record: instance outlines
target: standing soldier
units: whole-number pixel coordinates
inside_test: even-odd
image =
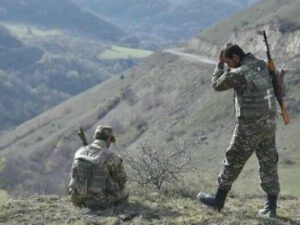
[[[243,50],[237,45],[227,44],[226,48],[220,52],[219,58],[219,62],[213,74],[212,83],[212,87],[217,91],[223,91],[233,88],[235,94],[236,124],[232,139],[229,147],[226,152],[226,156],[223,169],[218,177],[218,188],[215,194],[206,194],[201,192],[196,196],[200,202],[219,211],[223,208],[227,194],[230,190],[233,183],[237,178],[250,156],[255,152],[259,163],[259,170],[261,185],[262,189],[267,193],[267,201],[264,208],[259,211],[259,215],[269,217],[276,217],[277,197],[280,190],[277,167],[278,155],[275,144],[276,122],[276,104],[274,91],[272,83],[272,79],[265,61],[256,59],[251,53],[245,54]],[[224,71],[224,62],[228,65],[229,69]]]
[[[110,150],[109,149],[111,143],[115,143],[115,138],[113,132],[112,127],[99,125],[96,129],[94,135],[95,139],[92,144],[79,148],[75,154],[74,160],[71,171],[71,180],[69,186],[69,191],[73,204],[77,206],[84,207],[94,210],[105,208],[127,201],[128,197],[128,193],[125,191],[126,175],[122,162],[122,159],[115,153]]]

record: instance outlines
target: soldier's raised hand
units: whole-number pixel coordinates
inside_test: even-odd
[[[221,50],[220,54],[219,55],[219,62],[224,63],[224,50]]]

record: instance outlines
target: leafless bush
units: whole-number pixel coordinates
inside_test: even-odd
[[[297,31],[300,29],[300,25],[298,23],[289,21],[282,21],[284,20],[280,21],[279,27],[279,31],[282,33],[289,33]]]
[[[188,144],[184,142],[175,144],[175,147],[169,148],[162,144],[155,146],[152,144],[151,140],[148,140],[139,146],[139,152],[134,156],[126,155],[125,160],[131,169],[131,174],[129,174],[129,179],[141,185],[149,185],[154,186],[157,190],[161,190],[163,184],[168,183],[176,183],[182,180],[183,176],[189,171],[191,158],[190,154],[187,150]]]
[[[127,87],[122,91],[122,92],[121,96],[123,100],[125,100],[128,104],[132,106],[133,105],[138,101],[138,98],[135,93],[131,88]]]

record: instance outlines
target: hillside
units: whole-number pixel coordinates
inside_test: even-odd
[[[175,43],[182,42],[193,36],[198,31],[207,27],[217,21],[235,12],[254,1],[220,0],[213,1],[205,0],[176,0],[166,0],[162,1],[158,0],[147,1],[143,0],[138,2],[134,0],[113,0],[115,1],[105,0],[100,1],[94,0],[71,0],[83,7],[87,8],[104,16],[133,35],[139,38],[144,46],[148,46],[151,48],[159,48],[164,45]]]
[[[30,66],[40,59],[43,55],[43,51],[41,49],[24,45],[23,43],[10,33],[8,29],[7,30],[4,26],[0,26],[0,50],[1,48],[0,57],[0,69],[4,70],[6,69],[10,69],[15,60],[17,60],[19,64],[15,65],[15,69],[19,69],[24,67],[26,66]]]
[[[93,130],[98,123],[110,124],[115,128],[117,136],[117,145],[112,147],[123,155],[137,153],[137,146],[150,136],[152,141],[156,143],[163,143],[168,146],[185,139],[191,143],[189,150],[192,155],[192,169],[189,175],[185,177],[185,184],[191,187],[203,190],[211,190],[215,183],[226,148],[229,142],[234,122],[234,114],[232,96],[233,92],[215,93],[210,86],[210,80],[213,67],[188,58],[176,56],[169,53],[157,52],[133,68],[119,76],[114,77],[95,87],[67,101],[31,120],[24,123],[11,132],[6,133],[0,137],[0,155],[4,164],[0,177],[1,181],[0,188],[17,193],[64,193],[68,179],[68,175],[74,151],[81,145],[75,133],[80,124],[85,128],[90,142]],[[279,166],[282,194],[300,197],[299,166],[297,162],[300,158],[299,149],[300,145],[299,138],[300,128],[299,107],[300,100],[299,61],[299,43],[300,35],[299,31],[283,32],[279,30],[280,24],[274,24],[270,21],[257,28],[265,28],[268,32],[276,60],[281,65],[288,66],[289,72],[287,76],[288,84],[288,97],[287,101],[292,123],[285,128],[279,117],[277,141],[280,157]],[[257,163],[253,157],[247,165],[233,189],[233,193],[262,194],[257,178]],[[263,56],[263,44],[260,37],[256,36],[257,27],[238,30],[243,36],[228,36],[229,40],[237,41],[246,49]],[[207,40],[203,46],[201,38],[197,37],[188,43],[186,50],[195,52],[200,49],[212,55],[216,54],[224,43],[217,44]],[[265,14],[273,14],[272,0],[264,1],[264,5],[269,1],[269,8],[265,6]],[[299,6],[298,2],[290,0],[291,5],[295,8]],[[286,9],[283,4],[277,11],[283,13]],[[252,12],[250,9],[249,14],[244,10],[243,15],[247,19]],[[209,35],[208,31],[198,36]],[[209,50],[204,46],[212,46]]]
[[[104,80],[133,66],[142,58],[147,56],[153,52],[129,48],[120,48],[120,43],[115,37],[122,38],[121,34],[111,31],[112,38],[108,39],[104,34],[97,33],[100,28],[92,27],[93,22],[88,20],[87,12],[83,13],[79,7],[67,1],[48,1],[44,4],[40,1],[15,1],[0,1],[0,8],[0,95],[0,133],[11,129],[32,118],[74,95],[100,83]],[[90,13],[95,20],[95,24],[101,26],[101,19]],[[97,38],[87,31],[81,29],[92,29]],[[78,21],[85,21],[92,24],[88,26],[84,23],[78,23]],[[115,47],[119,51],[113,51]],[[76,20],[71,18],[76,16]],[[61,15],[58,13],[66,13]]]
[[[16,25],[2,23],[0,30],[0,43],[1,47],[0,60],[0,78],[1,94],[0,98],[1,112],[0,120],[2,125],[0,130],[3,131],[20,124],[68,98],[99,83],[109,77],[115,72],[119,73],[122,67],[129,68],[126,64],[114,69],[112,65],[118,65],[117,62],[109,64],[105,62],[100,62],[96,59],[97,55],[105,49],[105,45],[88,40],[78,39],[69,36],[61,30],[49,30],[45,31],[28,25],[24,27],[31,31],[23,35],[23,28]],[[84,52],[81,48],[82,43],[85,43],[87,49],[94,49],[89,51],[90,57],[83,58]]]
[[[47,110],[61,102],[99,83],[115,74],[119,73],[138,63],[140,59],[149,56],[152,52],[128,46],[139,46],[139,40],[132,38],[134,34],[124,35],[120,33],[114,25],[89,10],[85,10],[69,1],[48,1],[44,3],[36,0],[23,1],[19,0],[5,0],[0,2],[0,75],[1,96],[0,103],[1,109],[0,119],[1,125],[0,132],[4,132],[15,127]],[[144,7],[149,8],[142,4],[136,10],[134,16],[140,19],[139,11]],[[238,4],[235,0],[232,7],[239,8],[247,3]],[[172,1],[167,4],[175,5],[179,4]],[[213,14],[212,17],[219,18],[218,14]],[[185,4],[188,9],[193,5]],[[188,20],[193,20],[194,14]],[[163,4],[157,2],[152,5]],[[113,2],[107,2],[108,6]],[[173,20],[175,16],[168,18]],[[149,13],[155,12],[151,9]],[[182,26],[185,30],[187,27]]]
[[[1,50],[0,55],[0,113],[1,131],[11,126],[12,123],[19,124],[26,119],[32,118],[33,111],[41,111],[39,104],[42,102],[29,90],[28,86],[24,85],[24,78],[20,79],[21,74],[15,73],[11,71],[12,67],[11,66],[17,59],[18,64],[13,66],[15,70],[21,70],[25,67],[31,67],[36,64],[37,61],[41,59],[44,53],[41,49],[24,45],[24,44],[10,33],[4,26],[0,26],[0,46]],[[29,102],[25,100],[30,98],[33,104],[28,104]],[[25,110],[15,110],[20,107]]]
[[[271,41],[275,44],[271,45],[272,50],[280,50],[289,52],[291,51],[292,56],[295,56],[299,50],[299,45],[294,41],[293,43],[294,36],[288,45],[280,43],[280,37],[287,37],[297,35],[300,29],[299,2],[298,0],[290,0],[286,1],[276,0],[272,1],[268,0],[260,1],[244,10],[242,10],[233,16],[229,17],[205,30],[201,32],[190,41],[188,47],[190,51],[199,52],[216,55],[217,53],[215,46],[222,46],[227,41],[234,40],[241,43],[246,44],[249,48],[262,53],[264,48],[262,48],[263,44],[260,40],[256,31],[263,28],[271,32]],[[288,49],[282,49],[278,47],[278,43],[282,45]],[[273,55],[277,58],[276,54]],[[290,45],[297,44],[294,46]]]
[[[53,0],[49,1],[31,0],[24,1],[20,0],[1,0],[0,5],[0,20],[8,22],[22,23],[36,25],[54,29],[66,29],[75,33],[80,33],[83,35],[88,35],[101,40],[112,41],[119,41],[126,35],[122,30],[111,23],[90,12],[84,10],[66,0]]]

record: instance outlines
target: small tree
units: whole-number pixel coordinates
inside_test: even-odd
[[[175,144],[175,146],[170,148],[163,144],[153,145],[151,141],[148,140],[139,146],[139,152],[134,156],[126,155],[125,160],[131,169],[129,175],[129,179],[141,185],[150,185],[154,186],[157,190],[161,190],[163,184],[168,183],[176,183],[180,181],[183,177],[189,170],[190,163],[191,159],[189,152],[187,150],[187,143],[184,142]]]

